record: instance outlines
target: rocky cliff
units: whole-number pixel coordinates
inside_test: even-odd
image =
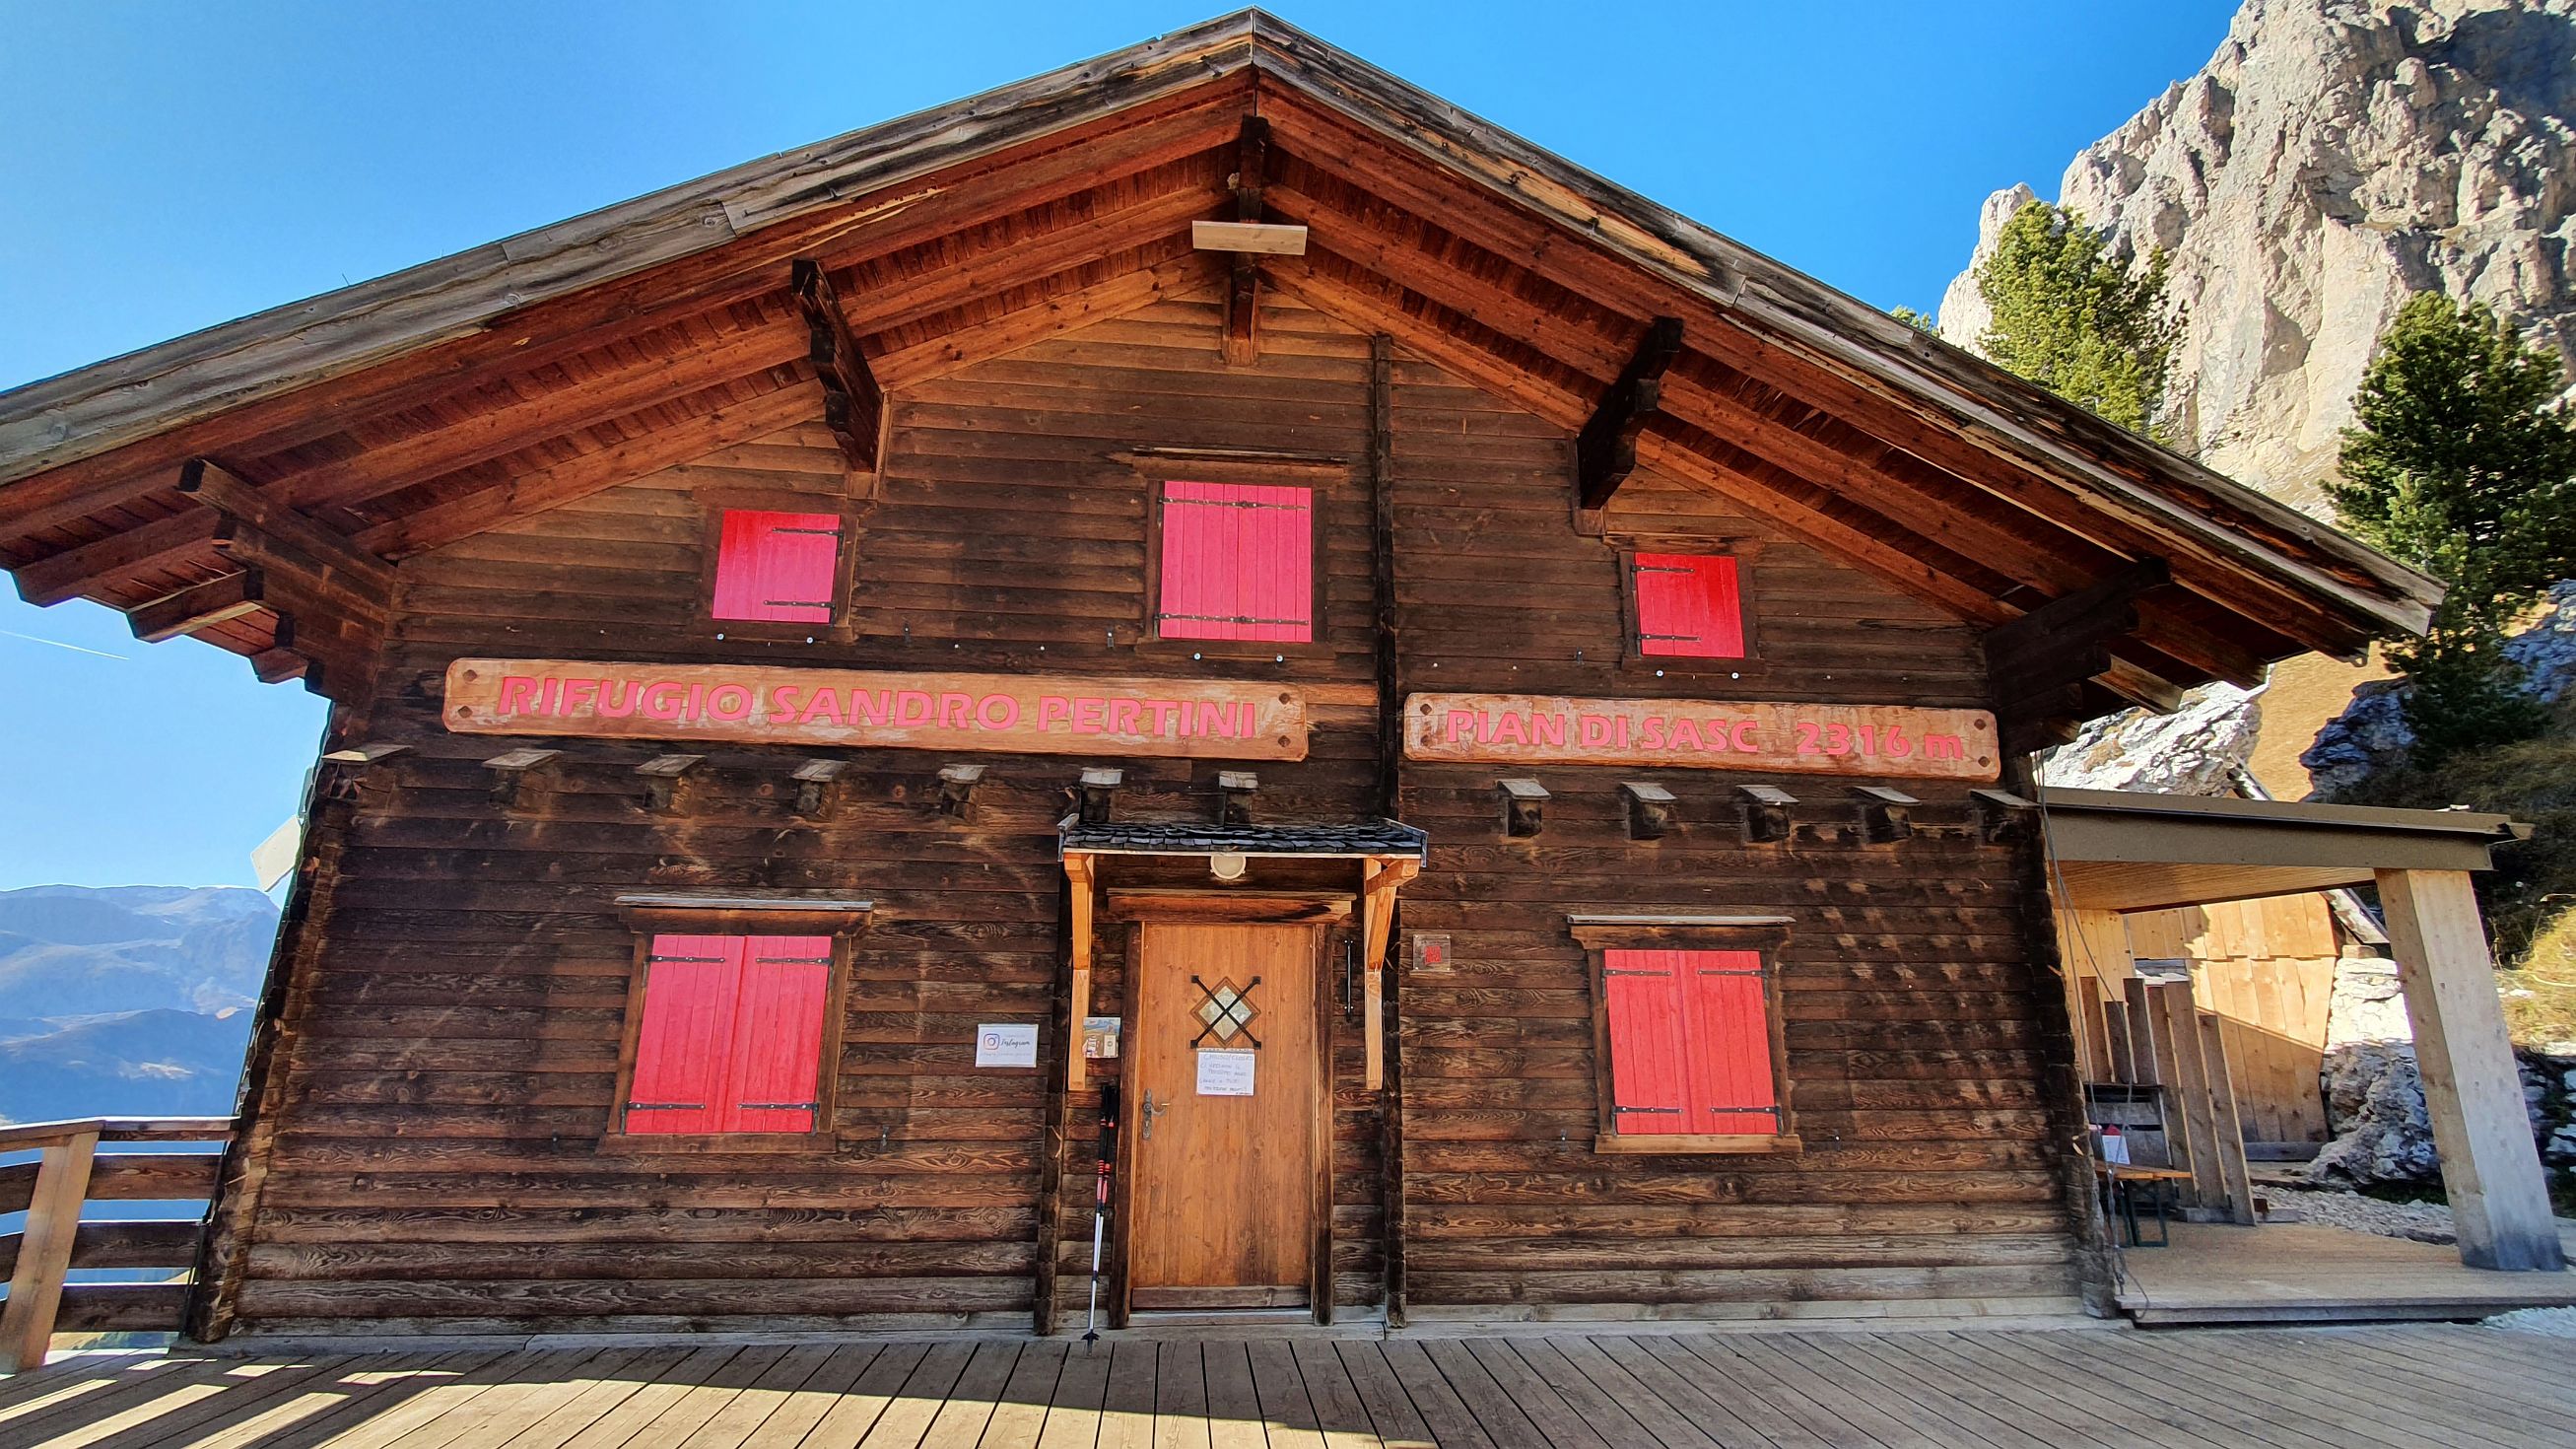
[[[2406,295],[2427,289],[2486,304],[2567,352],[2576,342],[2576,0],[2248,0],[2210,63],[2072,161],[2056,196],[2135,251],[2162,246],[2172,257],[2172,293],[2190,316],[2165,414],[2175,437],[2213,468],[2326,516],[2318,482],[2330,474],[2353,394],[2377,337]],[[1948,288],[1939,317],[1944,337],[1972,347],[1988,321],[1971,266]],[[1979,258],[2006,217],[2033,193],[2018,186],[1991,197],[1984,210]]]

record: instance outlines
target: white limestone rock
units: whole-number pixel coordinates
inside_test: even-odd
[[[2053,752],[2040,767],[2042,784],[2060,787],[2214,796],[2232,795],[2234,779],[2250,758],[2260,727],[2259,690],[2247,691],[2220,682],[2188,691],[2182,708],[2170,716],[2135,710],[2092,723],[2074,742]]]
[[[2331,473],[2352,397],[2377,337],[2407,295],[2429,289],[2489,305],[2565,353],[2576,334],[2576,0],[2248,0],[2212,60],[2072,161],[2057,195],[2135,254],[2160,245],[2171,255],[2171,293],[2191,319],[2166,401],[2171,434],[2206,464],[2328,518],[2319,483]],[[1971,264],[1942,299],[1943,336],[1971,348],[1988,322]],[[2033,193],[2015,186],[1986,203],[1976,261],[1981,261],[2003,220]]]

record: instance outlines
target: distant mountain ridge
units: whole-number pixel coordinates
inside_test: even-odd
[[[47,886],[0,892],[0,1117],[19,1122],[92,1115],[222,1115],[232,1111],[255,1002],[267,969],[279,911],[264,894],[241,888]]]

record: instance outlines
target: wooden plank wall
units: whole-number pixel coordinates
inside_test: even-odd
[[[873,1324],[1026,1326],[1033,1303],[1046,1073],[973,1070],[970,1029],[981,1020],[1046,1020],[1055,993],[1062,878],[1052,843],[1079,758],[990,756],[971,827],[937,815],[934,754],[882,753],[847,773],[848,809],[818,825],[789,814],[798,751],[718,748],[685,816],[647,815],[635,767],[661,746],[566,740],[559,788],[512,812],[494,805],[483,761],[511,742],[447,735],[435,721],[438,672],[465,654],[1293,679],[1374,699],[1365,490],[1334,488],[1327,510],[1327,648],[1288,658],[1190,660],[1188,645],[1140,648],[1146,492],[1133,470],[1102,455],[1135,444],[1366,452],[1365,337],[1293,308],[1267,316],[1261,365],[1230,373],[1215,362],[1215,303],[1169,302],[900,395],[882,498],[862,516],[852,638],[718,641],[702,614],[701,495],[740,487],[834,495],[844,487],[835,441],[819,424],[799,426],[432,553],[406,565],[406,613],[363,738],[409,742],[349,831],[324,947],[289,1011],[285,1101],[238,1305],[247,1325],[276,1332]],[[639,887],[828,888],[876,898],[880,910],[854,956],[835,1153],[603,1154],[633,942],[609,898]],[[1307,762],[1262,765],[1255,818],[1356,818],[1376,790],[1374,708],[1320,705]],[[1121,816],[1205,818],[1216,763],[1126,759]],[[1376,1118],[1353,1084],[1339,1126],[1348,1237],[1374,1230]],[[1068,1131],[1087,1156],[1064,1180],[1065,1200],[1087,1227],[1094,1092],[1077,1103]],[[1353,1302],[1374,1299],[1375,1243],[1353,1242],[1343,1283]],[[1079,1308],[1085,1231],[1066,1244],[1062,1301]],[[1099,1010],[1114,1010],[1121,981],[1111,955]],[[1336,1044],[1355,1085],[1357,1038]]]
[[[1404,928],[1452,933],[1455,968],[1401,981],[1408,1299],[1413,1318],[1578,1316],[1923,1311],[1931,1299],[2062,1310],[2072,1289],[2068,1239],[2038,1089],[2038,998],[2016,907],[2011,850],[1976,844],[1965,787],[1891,780],[1922,800],[1914,839],[1863,846],[1847,781],[1711,772],[1406,764],[1401,807],[1434,841],[1430,868],[1403,900]],[[1759,662],[1623,661],[1617,553],[1567,528],[1567,437],[1425,367],[1398,367],[1395,442],[1402,687],[1417,690],[1841,700],[1983,708],[1990,698],[1971,632],[1701,493],[1640,470],[1615,499],[1610,530],[1728,540],[1746,551]],[[1797,922],[1781,963],[1792,1108],[1807,1150],[1800,1156],[1653,1157],[1594,1153],[1595,1075],[1585,959],[1567,932],[1568,911],[1783,912]],[[1793,839],[1757,846],[1741,841],[1737,784],[1774,783],[1800,799]],[[1657,842],[1628,840],[1617,784],[1653,780],[1679,796],[1682,826]],[[1502,774],[1535,774],[1551,793],[1541,836],[1505,839],[1493,791]]]
[[[1219,367],[1213,299],[1171,299],[899,393],[882,496],[860,519],[857,593],[847,637],[723,640],[702,619],[701,495],[737,486],[833,495],[843,484],[831,435],[802,425],[412,560],[380,693],[348,733],[415,746],[370,772],[285,999],[277,1101],[237,1306],[253,1331],[300,1332],[1027,1325],[1039,1282],[1079,1321],[1100,1072],[1061,1117],[1064,1157],[1049,1172],[1047,1074],[973,1070],[970,1029],[982,1020],[1045,1020],[1055,1007],[1062,886],[1052,839],[1078,759],[990,755],[972,826],[938,816],[931,753],[859,758],[841,814],[816,824],[787,812],[799,752],[718,747],[685,815],[648,815],[635,769],[654,745],[567,741],[558,785],[504,811],[481,764],[500,742],[447,735],[435,719],[439,671],[461,654],[1279,678],[1320,692],[1310,759],[1261,767],[1255,819],[1351,819],[1371,812],[1378,781],[1366,488],[1328,489],[1324,647],[1249,660],[1140,643],[1146,490],[1114,452],[1143,444],[1367,454],[1366,336],[1295,305],[1267,309],[1256,368]],[[1556,769],[1545,835],[1503,840],[1488,766],[1405,767],[1402,810],[1438,843],[1430,872],[1406,892],[1404,925],[1455,936],[1456,966],[1399,987],[1411,1296],[1416,1312],[1539,1313],[1607,1302],[1713,1314],[1790,1300],[2063,1306],[2069,1247],[2041,1128],[2033,980],[2014,918],[2009,851],[1976,844],[1964,789],[1897,782],[1923,799],[1913,840],[1864,847],[1844,781],[1775,780],[1804,801],[1790,842],[1740,844],[1727,774]],[[1986,704],[1972,636],[1919,604],[1648,472],[1630,481],[1613,523],[1757,545],[1753,593],[1765,662],[1691,674],[1623,663],[1616,554],[1568,528],[1565,435],[1424,364],[1395,365],[1400,668],[1404,688]],[[834,888],[880,903],[855,956],[833,1153],[603,1153],[633,942],[609,898],[642,887]],[[1584,969],[1564,914],[1634,908],[1785,911],[1798,922],[1783,968],[1800,1157],[1678,1160],[1592,1154],[1593,1074]],[[1380,1129],[1347,1022],[1336,1031],[1336,1299],[1362,1305],[1380,1296]],[[1216,764],[1125,759],[1122,817],[1204,818]],[[1623,777],[1658,779],[1681,797],[1683,826],[1659,843],[1625,839],[1615,789]],[[1051,1276],[1038,1264],[1042,1183],[1054,1180],[1065,1222]],[[1123,999],[1123,931],[1104,932],[1096,1011]]]
[[[2191,959],[2195,999],[2202,1008],[2218,1011],[2245,1135],[2249,1141],[2322,1143],[2329,1137],[2319,1082],[2333,981],[2340,950],[2330,907],[2323,895],[2307,894],[2134,914],[2125,918],[2134,957]]]

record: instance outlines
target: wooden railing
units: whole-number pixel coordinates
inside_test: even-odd
[[[39,1160],[0,1167],[0,1213],[26,1212],[23,1231],[0,1236],[0,1260],[6,1261],[10,1293],[0,1313],[0,1357],[20,1372],[43,1365],[55,1332],[178,1331],[189,1291],[184,1277],[193,1266],[204,1229],[204,1211],[186,1218],[122,1221],[82,1221],[82,1208],[89,1201],[203,1201],[213,1196],[221,1152],[100,1152],[101,1143],[229,1143],[236,1128],[231,1118],[95,1118],[0,1127],[0,1155],[40,1150]],[[142,1283],[66,1283],[76,1269],[168,1270],[173,1281]]]

